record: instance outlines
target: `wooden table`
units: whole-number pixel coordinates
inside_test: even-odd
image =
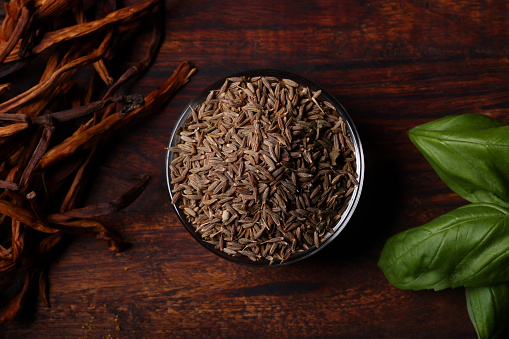
[[[50,308],[40,300],[9,325],[0,329],[0,338],[177,338],[182,337],[267,338],[477,338],[467,313],[463,289],[418,292],[398,290],[389,284],[376,264],[384,243],[390,235],[422,224],[465,203],[445,186],[406,136],[409,128],[450,114],[481,113],[509,122],[506,112],[509,106],[509,27],[507,23],[508,1],[452,0],[425,1],[410,0],[216,1],[166,1],[166,38],[155,63],[136,88],[146,94],[169,76],[181,61],[190,60],[199,71],[160,113],[118,135],[102,164],[87,202],[107,202],[127,188],[131,177],[145,172],[153,176],[146,190],[135,203],[123,211],[102,219],[121,233],[133,246],[122,253],[109,252],[102,241],[81,238],[74,241],[51,268]],[[360,203],[350,223],[335,241],[316,255],[298,263],[281,267],[263,268],[240,265],[221,259],[198,244],[180,223],[170,205],[165,179],[165,148],[176,119],[191,99],[209,84],[229,74],[256,68],[278,69],[297,73],[323,86],[343,103],[359,130],[366,157],[366,179]]]

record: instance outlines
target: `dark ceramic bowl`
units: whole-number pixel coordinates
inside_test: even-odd
[[[169,147],[174,147],[178,139],[177,132],[178,128],[184,125],[192,109],[205,100],[210,91],[220,89],[227,78],[243,76],[249,77],[262,76],[270,76],[282,79],[284,78],[292,80],[308,88],[313,91],[322,90],[321,98],[333,104],[346,123],[351,135],[351,141],[355,149],[357,178],[359,185],[355,188],[347,207],[340,219],[333,228],[335,234],[326,234],[326,240],[317,248],[314,246],[305,251],[292,255],[285,261],[281,263],[278,261],[273,263],[272,266],[278,266],[293,263],[309,257],[324,248],[334,240],[341,232],[347,224],[355,210],[361,194],[364,178],[364,170],[365,164],[362,146],[358,133],[352,120],[342,105],[329,93],[317,85],[306,79],[294,74],[286,72],[273,70],[252,70],[228,76],[216,82],[204,90],[193,100],[189,104],[180,116],[171,134],[169,142]],[[231,256],[217,249],[216,250],[212,244],[206,243],[187,219],[185,213],[175,204],[172,205],[180,220],[185,227],[197,242],[215,254],[225,259],[238,263],[259,266],[269,266],[269,261],[264,259],[255,262],[244,256]],[[166,160],[166,179],[170,198],[173,198],[169,164],[174,160],[174,153],[168,149]]]

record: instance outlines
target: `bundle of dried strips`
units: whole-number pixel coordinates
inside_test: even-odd
[[[37,84],[16,93],[11,93],[11,88],[24,88],[16,83],[0,85],[0,93],[9,98],[0,102],[0,281],[3,287],[12,282],[17,282],[18,289],[11,288],[7,300],[0,300],[4,306],[0,316],[0,324],[12,321],[34,281],[48,304],[46,277],[49,261],[55,249],[68,235],[102,238],[111,250],[120,252],[127,244],[97,217],[116,212],[128,206],[141,194],[149,179],[148,175],[142,175],[137,184],[113,201],[92,206],[78,206],[86,177],[102,141],[122,126],[156,112],[189,78],[195,71],[191,63],[183,62],[161,87],[144,97],[138,94],[119,94],[124,84],[143,72],[152,62],[159,48],[162,38],[164,3],[158,0],[147,0],[119,8],[117,1],[107,0],[92,3],[80,0],[12,0],[5,4],[6,13],[0,29],[0,78],[15,78],[19,71],[31,66],[34,60],[43,59],[46,66]],[[122,64],[116,54],[120,43],[132,40],[133,30],[148,22],[153,24],[152,36],[148,43],[142,44],[147,52],[139,61],[123,70],[114,70],[119,74],[116,78],[108,68]]]

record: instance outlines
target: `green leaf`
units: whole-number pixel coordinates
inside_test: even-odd
[[[498,338],[501,333],[508,327],[509,313],[509,282],[485,287],[472,287],[466,289],[466,296],[468,313],[473,324],[480,339],[493,339]]]
[[[457,116],[450,116],[430,122],[414,128],[409,131],[409,138],[423,154],[440,177],[452,190],[468,201],[475,203],[485,202],[494,203],[509,208],[509,125],[483,115],[475,114],[466,114]]]
[[[378,264],[391,284],[401,289],[411,289],[415,290],[428,289],[442,290],[448,288],[486,286],[503,282],[509,281],[509,210],[493,204],[470,204],[443,215],[424,225],[407,230],[392,237],[387,241],[382,251]]]

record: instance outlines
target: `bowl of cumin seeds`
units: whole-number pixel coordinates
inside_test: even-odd
[[[172,205],[183,225],[198,242],[218,256],[239,263],[264,266],[288,264],[304,259],[324,248],[343,230],[354,212],[360,197],[364,178],[364,158],[360,139],[353,122],[343,106],[330,94],[315,84],[295,74],[272,70],[252,70],[224,78],[207,88],[191,102],[181,115],[170,137],[166,160],[167,183]]]

